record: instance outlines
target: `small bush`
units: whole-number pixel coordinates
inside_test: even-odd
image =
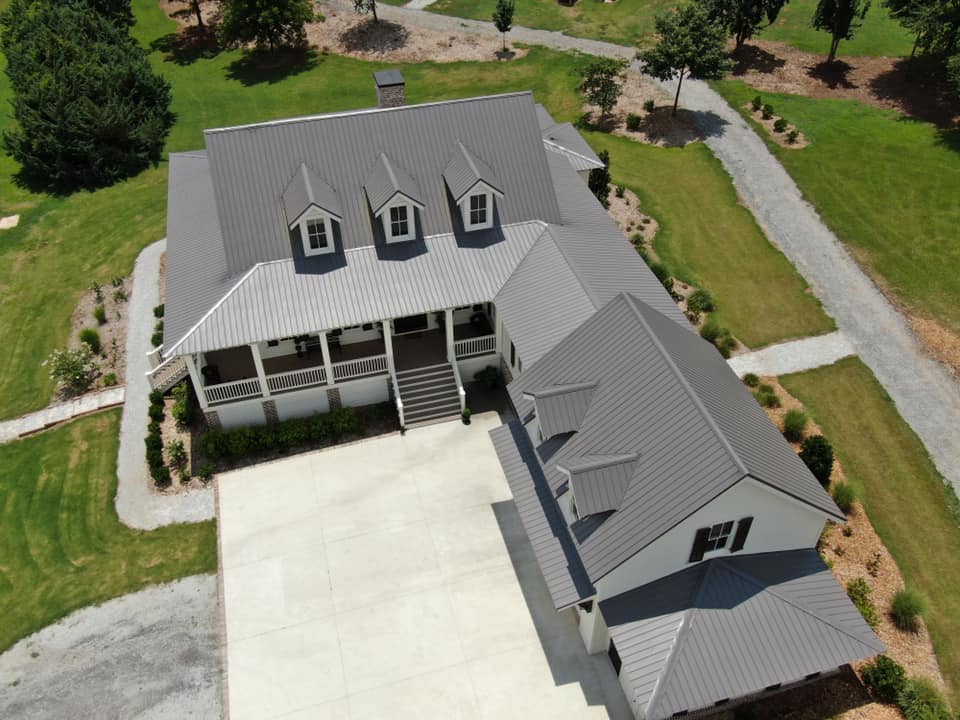
[[[167,444],[166,449],[167,456],[172,466],[176,468],[181,468],[186,464],[187,458],[187,454],[182,440],[174,440]]]
[[[852,485],[846,482],[842,483],[837,482],[832,489],[831,494],[836,504],[844,514],[849,514],[857,497],[857,493]]]
[[[172,484],[171,475],[169,469],[163,465],[150,468],[151,475],[154,480],[155,486],[161,489],[167,488]]]
[[[862,578],[857,578],[848,582],[846,589],[848,596],[870,626],[875,628],[879,623],[879,615],[871,599],[872,591],[866,581]]]
[[[105,308],[103,304],[99,304],[94,307],[93,315],[97,322],[101,325],[105,324],[107,320],[106,316],[106,312]]]
[[[628,130],[634,132],[639,131],[641,126],[642,120],[641,116],[634,113],[628,113],[626,120],[626,126]]]
[[[728,358],[735,347],[737,343],[728,329],[721,326],[712,318],[709,318],[700,330],[700,336],[715,346],[724,358]]]
[[[208,463],[204,463],[198,470],[197,476],[203,483],[207,483],[212,476],[214,471],[213,466]]]
[[[165,310],[165,304],[161,304],[153,307],[153,314],[155,318],[163,318]]]
[[[172,415],[181,429],[188,427],[193,423],[195,416],[195,404],[192,389],[188,382],[185,380],[177,384],[171,391],[175,401],[171,411]]]
[[[916,591],[911,589],[901,589],[895,595],[891,604],[891,616],[894,623],[900,630],[915,632],[918,626],[918,619],[926,610],[926,599]]]
[[[754,392],[754,397],[761,406],[771,408],[775,408],[780,407],[781,403],[779,398],[773,389],[764,390],[763,387],[769,388],[769,386],[761,386],[761,388]]]
[[[786,138],[788,143],[793,145],[798,140],[799,136],[799,132],[795,129],[788,131]]]
[[[157,404],[162,405],[164,401],[164,394],[162,390],[154,389],[149,393],[148,398],[150,404]]]
[[[911,678],[906,680],[897,699],[897,703],[907,720],[953,720],[953,716],[943,695],[940,691],[932,682],[925,678]]]
[[[651,113],[655,110],[656,105],[654,99],[649,99],[644,102],[643,107],[646,112]]]
[[[79,393],[85,391],[93,381],[99,369],[95,362],[93,353],[89,346],[85,343],[75,350],[54,350],[46,360],[50,368],[50,377],[59,384],[64,386],[74,393]]]
[[[697,289],[687,298],[687,308],[700,313],[713,311],[715,308],[715,304],[711,294],[706,289]]]
[[[763,106],[762,99],[760,95],[756,95],[753,99],[751,103],[752,110],[755,112],[760,111]]]
[[[100,335],[96,329],[92,328],[85,328],[79,332],[79,340],[90,348],[91,352],[95,354],[100,354],[102,348]]]
[[[117,288],[113,294],[113,298],[115,302],[119,303],[127,301],[128,297],[125,291],[121,288]]]
[[[700,336],[709,343],[714,343],[723,328],[715,321],[711,319],[706,322],[700,330]]]
[[[655,262],[649,265],[650,269],[668,292],[672,292],[674,284],[674,281],[666,267],[666,266],[659,262]]]
[[[114,276],[111,280],[111,284],[114,288],[118,288],[122,287],[124,280],[123,276]]]
[[[759,384],[759,377],[754,373],[746,373],[742,379],[743,383],[749,387],[757,387]]]
[[[785,415],[783,421],[783,434],[786,439],[791,442],[798,442],[802,439],[808,420],[806,415],[802,410],[796,409],[790,409]]]
[[[148,417],[152,420],[159,423],[163,421],[165,414],[163,405],[150,405],[148,409]]]
[[[118,383],[118,379],[116,374],[111,372],[104,375],[103,378],[103,385],[106,387],[116,386]]]
[[[880,552],[874,552],[873,556],[865,564],[868,574],[872,577],[877,577],[879,574],[881,560],[881,556]]]
[[[474,374],[474,380],[480,383],[490,390],[497,388],[501,382],[501,373],[496,367],[491,365],[486,367]]]
[[[161,318],[155,325],[154,332],[151,337],[151,343],[154,348],[162,346],[164,334],[164,322]]]
[[[772,118],[774,114],[774,107],[770,104],[764,104],[762,108],[762,117],[764,120],[768,120]]]
[[[615,196],[622,199],[625,195],[625,186],[621,185],[617,185],[615,189]]]
[[[897,662],[885,655],[880,655],[862,668],[861,673],[864,682],[874,696],[881,702],[891,704],[896,703],[898,698],[904,687],[906,678],[904,668]]]
[[[93,292],[95,301],[97,304],[101,304],[104,298],[102,285],[98,282],[94,281],[90,288]]]
[[[818,480],[824,487],[828,486],[834,463],[834,455],[831,444],[821,434],[804,439],[801,448],[800,457]]]
[[[773,128],[774,132],[778,133],[782,133],[786,131],[788,124],[787,120],[781,117],[774,122]]]

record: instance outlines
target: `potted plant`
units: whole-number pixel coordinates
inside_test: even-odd
[[[461,416],[463,424],[468,425],[471,423],[471,416],[472,412],[471,412],[470,408],[464,408],[461,413]]]

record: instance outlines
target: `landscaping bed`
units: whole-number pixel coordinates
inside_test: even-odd
[[[132,288],[132,278],[117,276],[108,283],[95,282],[81,297],[71,318],[71,338],[69,346],[72,350],[80,347],[82,334],[95,331],[95,347],[91,345],[99,368],[99,375],[90,390],[124,384],[126,366],[127,304]]]

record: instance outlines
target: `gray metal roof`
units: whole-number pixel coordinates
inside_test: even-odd
[[[579,430],[596,388],[595,383],[580,383],[568,385],[557,385],[536,390],[532,394],[543,437],[548,438],[560,434]]]
[[[536,107],[538,120],[545,147],[552,152],[564,156],[576,171],[580,171],[603,167],[603,163],[571,123],[556,123],[543,106],[539,104]]]
[[[326,212],[337,219],[342,219],[342,209],[339,199],[335,190],[304,163],[301,164],[282,193],[282,200],[288,225],[294,223],[309,207],[315,207]]]
[[[490,167],[467,149],[462,143],[458,142],[452,158],[443,171],[443,175],[454,201],[458,204],[464,196],[480,182],[485,183],[497,192],[503,194],[501,183],[496,174]]]
[[[499,223],[508,224],[536,220],[558,222],[560,214],[550,177],[531,93],[503,95],[383,109],[379,108],[206,131],[205,137],[229,272],[235,274],[247,271],[254,263],[289,258],[294,244],[282,218],[281,193],[302,162],[315,169],[336,189],[342,205],[341,244],[346,250],[374,244],[371,213],[363,185],[382,152],[389,156],[398,168],[404,168],[420,188],[424,210],[418,214],[422,236],[432,236],[457,231],[459,211],[450,201],[441,174],[461,140],[495,169],[504,191],[496,206]]]
[[[377,87],[387,87],[399,85],[404,85],[404,80],[402,75],[397,69],[390,69],[386,70],[373,72],[374,80]]]
[[[517,420],[490,431],[491,439],[511,489],[516,506],[542,572],[555,607],[561,609],[594,595],[595,591],[580,561],[565,521],[559,510],[545,479],[528,433]]]
[[[545,475],[555,494],[568,480],[556,467],[599,455],[638,454],[632,479],[618,510],[578,546],[584,565],[594,582],[749,474],[826,514],[843,520],[843,515],[778,432],[713,347],[678,324],[664,318],[627,294],[620,294],[519,376],[508,388],[521,419],[533,411],[534,403],[523,394],[565,384],[595,383],[597,388],[580,426],[545,468]]]
[[[884,648],[814,549],[714,559],[599,603],[622,663],[621,675],[626,677],[635,699],[649,720],[662,720],[680,712],[709,708],[719,701],[747,696],[777,684],[799,681],[811,674],[830,671],[848,663],[884,652]]]
[[[569,484],[575,500],[578,512],[581,517],[619,510],[626,492],[632,480],[638,455],[635,453],[620,455],[588,455],[557,463],[557,469],[569,477]]]
[[[383,208],[395,197],[400,194],[418,205],[423,205],[423,196],[417,182],[410,174],[384,153],[380,153],[374,162],[364,181],[364,187],[373,215],[378,216]]]

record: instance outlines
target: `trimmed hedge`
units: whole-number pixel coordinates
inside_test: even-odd
[[[150,404],[148,410],[148,415],[151,421],[148,426],[148,433],[145,439],[146,453],[146,461],[152,478],[157,488],[167,488],[171,483],[170,473],[164,462],[164,450],[161,432],[161,424],[164,418],[164,397],[162,391],[154,390],[149,395]]]

